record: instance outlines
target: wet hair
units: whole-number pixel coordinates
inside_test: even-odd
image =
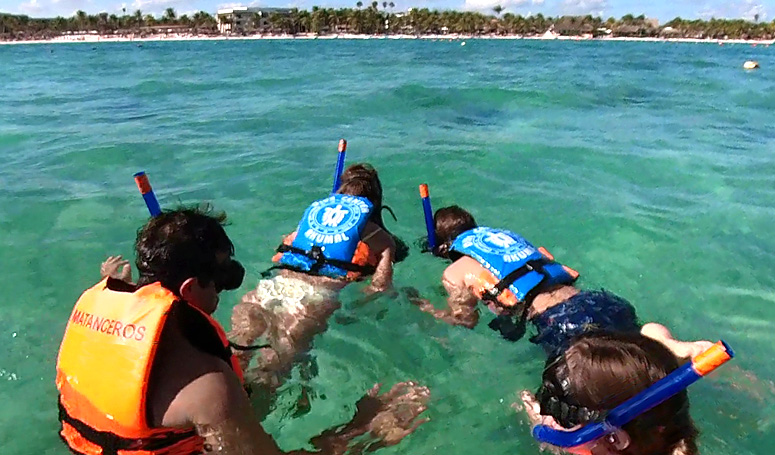
[[[640,334],[630,333],[606,333],[585,334],[575,340],[564,354],[548,362],[543,374],[543,384],[538,393],[542,414],[554,416],[558,422],[576,414],[563,426],[583,424],[596,419],[666,376],[679,367],[678,360],[670,350],[660,343]],[[630,437],[630,445],[619,453],[626,455],[694,455],[698,453],[696,442],[698,432],[690,416],[688,395],[685,389],[622,427]]]
[[[393,237],[396,244],[396,249],[394,257],[394,262],[401,262],[409,255],[409,247],[405,242],[388,231],[384,224],[382,216],[382,211],[384,208],[388,209],[395,219],[395,215],[389,207],[383,206],[383,190],[377,170],[371,165],[367,163],[358,163],[350,166],[343,171],[341,178],[341,186],[337,192],[341,194],[345,194],[367,198],[374,206],[370,219],[374,223]]]
[[[373,214],[380,214],[382,203],[382,191],[378,179],[374,179],[358,177],[354,177],[347,180],[343,180],[341,186],[336,193],[362,197],[368,199],[374,207]]]
[[[471,214],[457,205],[440,208],[436,211],[434,217],[434,222],[437,244],[432,253],[437,256],[454,260],[458,259],[460,255],[449,250],[452,244],[458,236],[464,232],[477,227],[477,223]]]
[[[151,220],[138,231],[135,244],[136,256],[136,264],[139,274],[138,287],[159,281],[167,289],[177,294],[182,283],[187,279],[193,277],[198,278],[201,283],[210,283],[216,280],[220,271],[217,257],[218,253],[234,254],[234,246],[223,229],[226,219],[225,212],[214,213],[211,207],[205,205],[197,207],[181,207],[174,210],[166,211]]]
[[[367,163],[357,163],[346,168],[343,172],[341,178],[341,182],[344,183],[354,178],[359,178],[374,181],[379,188],[380,198],[382,193],[382,187],[377,170],[371,165]]]

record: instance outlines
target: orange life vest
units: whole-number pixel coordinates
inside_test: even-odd
[[[107,278],[82,294],[75,306],[68,322],[58,356],[56,382],[59,393],[59,417],[61,424],[60,436],[74,453],[86,455],[184,455],[202,452],[204,441],[194,429],[150,428],[147,419],[147,397],[149,380],[156,352],[167,317],[175,305],[187,305],[158,283],[143,286],[133,292],[125,292],[111,289]],[[235,357],[230,354],[228,341],[222,327],[208,315],[196,308],[222,344],[212,348],[228,361],[242,382],[242,372]]]

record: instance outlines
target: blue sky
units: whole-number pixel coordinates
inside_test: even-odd
[[[675,17],[708,19],[712,17],[741,18],[751,19],[758,13],[761,20],[771,21],[775,15],[775,0],[393,0],[396,5],[395,11],[405,10],[410,7],[427,7],[431,9],[446,9],[491,11],[492,6],[499,4],[508,11],[525,15],[539,13],[552,16],[567,14],[591,14],[606,17],[613,16],[618,18],[627,13],[642,14],[657,18],[663,23]],[[91,14],[102,12],[121,14],[123,7],[129,13],[139,9],[146,13],[159,14],[169,7],[175,8],[179,15],[202,10],[214,13],[218,8],[238,5],[227,0],[31,0],[0,0],[0,12],[24,14],[34,17],[70,16],[79,9]],[[329,7],[354,7],[356,0],[248,0],[242,5],[259,6],[296,7],[309,10],[314,5]],[[363,0],[367,5],[372,0]]]

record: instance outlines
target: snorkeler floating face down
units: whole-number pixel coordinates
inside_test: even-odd
[[[423,311],[452,324],[472,328],[478,321],[477,303],[482,300],[497,315],[489,325],[510,341],[518,341],[525,332],[527,322],[532,323],[538,333],[530,340],[542,346],[551,359],[562,359],[552,365],[566,365],[564,355],[574,339],[590,335],[591,331],[637,337],[657,346],[672,359],[693,357],[714,346],[708,341],[686,342],[675,340],[666,327],[653,323],[640,325],[631,303],[609,292],[580,290],[573,285],[579,273],[555,261],[547,249],[535,247],[520,235],[506,230],[478,226],[471,214],[455,205],[437,210],[431,223],[428,187],[423,185],[420,190],[429,238],[435,238],[434,255],[453,261],[443,272],[442,283],[448,292],[447,309],[437,309],[414,290],[408,299]],[[621,451],[641,445],[636,423],[627,428],[631,433],[619,431],[617,425],[623,425],[639,414],[648,410],[623,401],[636,391],[604,408],[595,407],[601,400],[596,396],[589,402],[573,400],[575,396],[584,397],[579,391],[569,389],[568,368],[552,370],[556,377],[545,382],[536,401],[534,397],[528,410],[536,415],[542,412],[552,425],[536,428],[536,437],[575,453],[588,454],[594,445],[593,453],[654,454],[650,445],[643,452]],[[640,403],[657,404],[667,391],[678,392],[700,376],[688,364],[665,383],[655,384],[656,389],[647,388],[659,378],[637,385],[638,390],[648,389]],[[601,377],[584,377],[580,383],[603,391],[618,390],[614,385],[629,374],[620,371],[608,385]],[[645,418],[638,421],[647,427],[646,433],[657,431],[662,424]],[[730,351],[716,345],[717,358],[730,358]],[[610,359],[620,358],[610,349],[605,354]],[[660,438],[646,438],[649,444]]]
[[[311,349],[313,338],[327,328],[329,319],[340,306],[338,294],[349,283],[370,279],[370,284],[363,289],[365,297],[391,288],[396,246],[392,236],[383,227],[379,209],[382,205],[382,185],[376,170],[369,164],[355,164],[343,170],[334,194],[311,203],[304,212],[294,232],[286,236],[272,259],[280,273],[272,277],[267,273],[254,290],[247,293],[233,310],[231,339],[242,345],[249,345],[262,336],[271,347],[262,350],[253,367],[253,351],[246,351],[238,354],[241,364],[247,371],[251,382],[273,391],[283,383],[294,366],[299,365],[301,371],[312,371],[306,352]]]
[[[543,376],[543,383],[535,397],[524,391],[522,397],[532,423],[537,425],[532,432],[539,441],[562,447],[567,452],[580,454],[677,455],[695,455],[697,451],[696,441],[697,431],[690,417],[686,388],[734,357],[734,352],[722,340],[681,367],[675,355],[660,342],[638,334],[612,333],[591,333],[578,338],[563,355],[548,361]]]

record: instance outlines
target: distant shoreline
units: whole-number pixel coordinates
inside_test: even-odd
[[[682,43],[729,44],[744,44],[769,46],[775,44],[775,40],[713,39],[673,38],[639,37],[603,37],[595,38],[579,36],[548,36],[542,35],[531,36],[509,35],[476,35],[456,34],[434,35],[374,35],[356,34],[316,35],[312,34],[280,35],[259,34],[244,36],[169,34],[160,34],[141,37],[87,34],[80,35],[63,35],[52,39],[34,40],[6,40],[0,41],[0,45],[49,44],[74,43],[135,42],[139,43],[165,41],[230,41],[253,40],[421,40],[444,41],[485,40],[530,40],[553,41],[589,41],[602,42],[615,41]]]

